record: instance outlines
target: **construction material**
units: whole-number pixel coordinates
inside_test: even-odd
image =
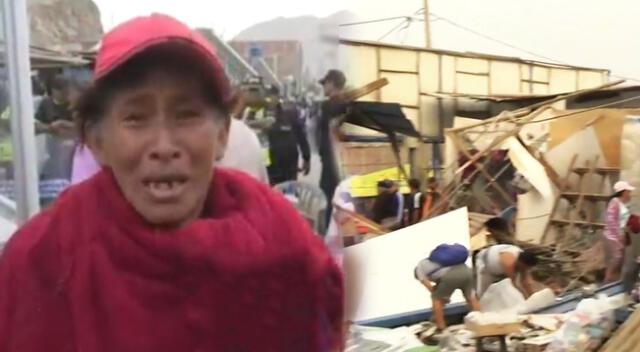
[[[506,335],[519,332],[521,330],[522,326],[520,319],[515,313],[508,313],[502,312],[498,313],[494,312],[471,312],[466,316],[464,320],[466,328],[474,333],[475,337],[493,336]]]
[[[469,236],[468,213],[465,207],[430,220],[368,240],[344,249],[344,266],[347,297],[346,302],[346,319],[357,322],[417,311],[429,307],[431,301],[429,293],[420,282],[413,277],[414,270],[419,261],[427,257],[436,246],[443,243],[459,243],[469,247]],[[450,298],[453,303],[465,301],[458,291]],[[390,297],[402,297],[402,299],[390,299]]]
[[[636,310],[614,334],[600,350],[600,352],[617,352],[636,351],[640,346],[640,334],[638,334],[638,329],[640,329],[640,310]]]

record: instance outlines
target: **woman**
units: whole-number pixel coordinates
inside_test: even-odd
[[[50,209],[34,217],[14,235],[0,261],[0,351],[325,351],[341,348],[342,310],[342,282],[339,270],[321,242],[286,200],[249,176],[224,169],[213,169],[213,160],[223,156],[227,140],[230,111],[234,103],[233,95],[218,59],[206,40],[175,19],[160,14],[130,20],[105,35],[96,61],[94,85],[75,104],[82,136],[104,169],[98,175],[67,190]]]
[[[604,242],[605,254],[605,263],[606,267],[605,274],[605,283],[616,281],[620,278],[624,248],[624,229],[630,216],[630,212],[626,204],[631,200],[631,193],[635,188],[625,181],[620,181],[614,184],[614,195],[607,205],[605,217]]]

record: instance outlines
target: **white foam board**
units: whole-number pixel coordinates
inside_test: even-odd
[[[427,257],[434,248],[443,243],[459,243],[468,247],[470,242],[467,208],[461,208],[432,219],[364,242],[345,249],[344,265],[346,284],[346,318],[355,322],[398,314],[407,313],[432,307],[429,293],[423,285],[414,278],[413,271],[418,262]],[[463,298],[459,290],[452,298],[451,302],[462,302]]]

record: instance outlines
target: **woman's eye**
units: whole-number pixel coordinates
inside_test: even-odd
[[[140,114],[131,113],[124,116],[123,121],[125,124],[130,125],[137,125],[141,124],[144,120],[144,115]]]
[[[177,115],[178,119],[182,120],[186,120],[200,117],[201,114],[196,110],[194,109],[184,109],[186,110],[182,110],[178,111]]]

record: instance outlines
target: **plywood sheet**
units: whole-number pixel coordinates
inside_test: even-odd
[[[420,88],[420,93],[425,93],[438,92],[439,90],[440,69],[439,64],[439,56],[436,54],[421,52],[419,56],[419,66]]]
[[[532,88],[531,94],[538,95],[542,95],[549,94],[549,86],[548,84],[538,83],[533,83]]]
[[[532,71],[532,77],[531,79],[536,82],[544,82],[548,83],[549,81],[549,75],[550,73],[548,68],[534,65]]]
[[[515,168],[533,185],[533,189],[529,192],[518,197],[518,212],[516,222],[516,237],[521,240],[539,243],[544,233],[545,228],[550,218],[555,201],[557,192],[548,176],[544,167],[537,159],[533,157],[523,145],[514,137],[508,139],[503,143],[502,147],[509,150],[508,156]]]
[[[453,56],[443,55],[441,57],[441,69],[440,73],[442,77],[442,86],[441,88],[444,93],[456,93],[455,81],[456,77],[455,59]]]
[[[520,64],[508,62],[492,61],[490,68],[490,78],[491,94],[499,95],[501,94],[510,95],[520,93]]]
[[[385,102],[392,102],[407,106],[413,106],[417,107],[419,103],[419,99],[418,78],[417,74],[405,73],[393,73],[385,72],[380,75],[389,79],[389,84],[380,90],[381,100]]]
[[[418,72],[418,52],[411,50],[407,50],[384,48],[380,48],[380,69],[382,70],[401,71]]]
[[[600,109],[586,112],[553,120],[550,124],[550,135],[549,148],[551,149],[560,145],[569,138],[581,132],[587,128],[593,128],[597,140],[589,140],[587,135],[582,136],[583,142],[582,148],[590,148],[594,142],[598,144],[603,153],[606,162],[606,166],[615,167],[620,167],[620,155],[622,132],[626,114],[625,110],[607,109]],[[563,114],[567,111],[558,111],[559,114]],[[573,152],[576,153],[581,151],[579,149]]]
[[[569,69],[552,69],[550,73],[549,88],[549,93],[551,94],[564,93],[573,91],[577,89],[577,71]]]
[[[484,75],[475,75],[460,73],[456,73],[456,93],[471,94],[485,95],[489,95],[489,77]]]
[[[377,48],[362,46],[340,45],[340,56],[344,58],[345,67],[343,69],[348,79],[347,84],[351,87],[360,87],[370,83],[378,78]],[[377,101],[377,92],[374,92],[358,99],[362,101]]]
[[[456,70],[465,72],[481,74],[489,74],[489,61],[484,59],[480,59],[468,58],[461,57],[456,60]]]
[[[460,243],[468,247],[470,242],[467,208],[462,208],[421,223],[364,242],[345,249],[344,262],[347,300],[346,305],[346,319],[358,322],[397,314],[413,312],[430,307],[430,294],[413,276],[413,271],[417,263],[424,258],[440,243]],[[458,292],[452,296],[452,302],[463,302],[463,296]]]
[[[605,76],[602,72],[586,71],[578,71],[578,85],[579,89],[584,89],[596,87],[602,85],[605,81]]]
[[[521,80],[531,80],[531,66],[527,64],[520,64],[520,68]]]

